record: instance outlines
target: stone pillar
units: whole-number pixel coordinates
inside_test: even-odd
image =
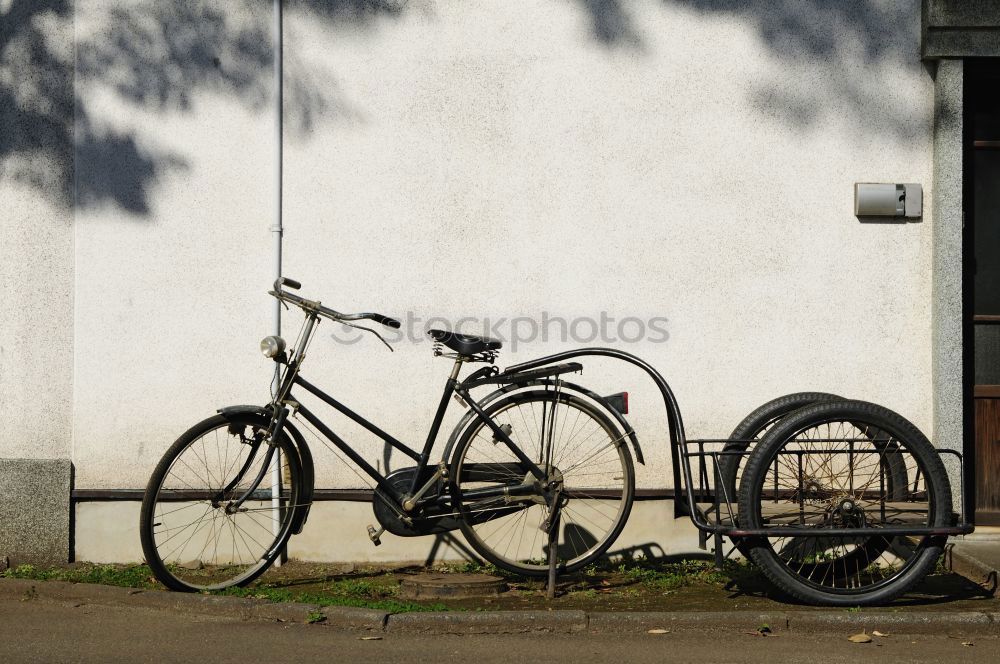
[[[65,563],[70,559],[71,523],[70,518],[71,464],[68,459],[0,459],[0,564],[5,557],[12,566],[23,563],[48,564]]]
[[[932,370],[934,393],[933,413],[934,417],[933,442],[937,447],[963,450],[963,262],[962,245],[963,223],[963,61],[959,59],[944,59],[937,63],[935,85],[933,192],[932,212],[933,238]],[[944,459],[949,468],[955,499],[959,499],[960,478],[957,465],[949,455]]]

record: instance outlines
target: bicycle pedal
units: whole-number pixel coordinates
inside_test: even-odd
[[[379,546],[381,543],[380,538],[381,534],[385,531],[385,528],[380,528],[376,529],[373,525],[368,525],[367,530],[369,538],[375,546]]]

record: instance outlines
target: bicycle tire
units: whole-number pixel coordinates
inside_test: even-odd
[[[722,456],[719,461],[721,481],[716,490],[717,499],[721,500],[727,496],[731,502],[738,502],[739,467],[746,456],[743,452],[761,439],[768,429],[785,416],[813,403],[840,400],[845,398],[830,393],[818,392],[801,392],[782,396],[764,404],[745,417],[730,435],[731,441],[724,446],[724,451],[741,453]],[[876,557],[884,551],[884,544],[879,539],[865,543],[849,554],[850,558],[831,564],[836,573],[848,573],[859,560]],[[904,486],[906,482],[905,472],[897,458],[890,463],[895,486]],[[740,537],[729,537],[734,546],[746,558],[750,557],[750,548]]]
[[[943,464],[928,440],[914,425],[897,413],[873,403],[843,400],[817,403],[794,412],[775,424],[755,448],[747,462],[740,488],[740,523],[749,528],[764,528],[766,520],[774,526],[773,516],[765,519],[762,513],[763,487],[772,468],[779,468],[778,453],[788,446],[800,444],[795,438],[814,428],[831,430],[831,424],[848,425],[858,431],[867,426],[892,437],[898,453],[910,455],[923,478],[924,488],[920,493],[914,485],[914,504],[926,508],[926,526],[945,526],[951,520],[952,502],[949,481]],[[914,543],[908,537],[880,537],[889,540],[884,552],[891,552],[894,557],[908,555],[896,569],[894,562],[883,567],[880,560],[873,560],[863,569],[855,569],[852,577],[830,578],[813,576],[808,560],[785,560],[768,537],[747,538],[750,557],[773,584],[791,597],[810,604],[834,606],[861,606],[885,603],[904,593],[922,580],[934,567],[943,549],[946,537],[924,536]],[[859,504],[872,483],[858,489],[853,482],[829,482],[840,493],[850,486],[845,496]],[[806,541],[826,542],[834,538],[822,537],[822,528],[817,528],[817,538],[799,538]],[[856,471],[853,461],[847,466],[852,478]],[[834,496],[831,490],[830,504],[845,498]],[[926,496],[926,506],[919,502],[921,494]],[[862,513],[860,523],[870,523]],[[885,454],[876,448],[879,458]]]
[[[169,589],[186,593],[248,585],[271,566],[290,537],[303,481],[301,465],[293,444],[283,432],[278,439],[283,474],[287,474],[291,484],[283,492],[284,507],[280,510],[280,525],[277,536],[267,530],[269,507],[249,507],[236,514],[226,514],[221,502],[210,497],[225,487],[229,472],[234,478],[242,464],[239,447],[230,462],[231,447],[226,447],[225,461],[219,465],[220,480],[212,474],[211,449],[205,443],[205,436],[215,431],[216,455],[221,459],[223,454],[218,445],[218,433],[223,427],[228,435],[238,430],[242,442],[247,430],[258,432],[268,427],[271,418],[251,412],[232,415],[219,414],[203,420],[182,434],[163,455],[149,479],[141,505],[140,537],[146,562],[157,579]],[[230,501],[239,495],[257,473],[255,465],[242,481],[223,497],[223,501]],[[192,463],[199,459],[205,467],[204,488],[194,478],[202,475],[182,458],[190,450]],[[262,441],[252,463],[262,463],[267,443]],[[194,506],[204,506],[203,513],[197,521],[182,523],[198,510]],[[214,539],[211,557],[205,562],[210,537]],[[269,504],[255,497],[243,505]],[[185,485],[178,489],[165,487],[171,477],[170,484]],[[179,537],[188,538],[182,545],[171,541]],[[203,536],[206,542],[199,551],[196,546]],[[202,455],[197,452],[197,441],[202,441]],[[172,470],[179,461],[188,467]],[[231,541],[227,543],[224,532],[228,527]],[[229,565],[221,564],[228,550]],[[180,504],[181,507],[162,508],[167,504]],[[195,557],[187,561],[186,556],[197,550]]]
[[[625,434],[596,406],[574,395],[550,390],[537,390],[512,394],[490,404],[485,413],[499,424],[512,426],[510,437],[530,456],[538,456],[542,446],[527,448],[521,443],[532,429],[525,414],[527,405],[536,416],[541,404],[576,409],[575,415],[566,409],[562,428],[557,424],[551,428],[561,432],[552,449],[566,440],[561,452],[553,454],[552,470],[563,473],[568,504],[562,508],[562,529],[557,551],[559,572],[566,573],[576,571],[603,556],[618,537],[628,518],[634,497],[634,469]],[[538,546],[541,531],[534,526],[540,514],[529,514],[535,507],[531,505],[513,512],[508,503],[465,500],[462,493],[474,482],[462,480],[475,463],[503,463],[505,453],[515,458],[502,443],[480,442],[486,424],[476,419],[463,432],[455,449],[450,468],[452,501],[462,518],[461,529],[470,546],[484,559],[505,570],[528,577],[541,577],[547,575],[548,565],[543,549]],[[483,516],[489,509],[499,514],[493,533],[501,526],[515,531],[520,522],[519,540],[513,555],[509,548],[514,537],[513,531],[504,552],[489,543],[495,536],[485,531],[491,518]],[[594,487],[578,482],[598,483],[601,476],[610,476],[611,488],[598,491]],[[586,473],[575,472],[587,457],[601,453]],[[492,480],[494,484],[515,483],[521,477],[511,474]],[[570,415],[575,418],[567,441],[565,424]],[[478,440],[486,451],[482,454],[472,451]],[[587,436],[597,435],[597,441],[592,443],[583,436],[588,431]],[[533,430],[542,438],[545,427],[537,427]],[[519,424],[512,411],[516,408],[523,422]],[[591,424],[580,423],[579,418],[586,416]],[[593,534],[589,528],[598,528],[604,532]]]
[[[819,401],[839,400],[844,399],[837,395],[821,392],[799,392],[782,396],[767,402],[748,414],[733,430],[723,448],[723,452],[730,452],[734,454],[721,456],[719,463],[719,475],[721,479],[721,486],[717,486],[717,494],[718,498],[728,497],[731,502],[738,502],[738,485],[739,469],[746,456],[742,454],[754,443],[758,442],[767,429],[788,414]]]

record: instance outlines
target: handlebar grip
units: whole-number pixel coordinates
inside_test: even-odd
[[[401,322],[396,319],[373,313],[368,315],[370,319],[381,324],[394,329],[399,329],[401,326]]]
[[[281,286],[283,285],[293,289],[297,290],[301,288],[301,283],[292,279],[285,277],[279,277],[275,282],[274,286],[276,290],[281,290]]]

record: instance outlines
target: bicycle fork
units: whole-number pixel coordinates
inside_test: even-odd
[[[245,492],[224,508],[229,515],[239,511],[245,501],[255,492],[270,470],[271,463],[277,448],[276,439],[283,427],[289,413],[288,409],[283,407],[279,412],[265,438],[268,447],[262,464],[254,480]],[[263,441],[256,440],[243,466],[231,482],[221,491],[219,496],[220,500],[230,491],[237,486],[244,477],[252,464]]]

